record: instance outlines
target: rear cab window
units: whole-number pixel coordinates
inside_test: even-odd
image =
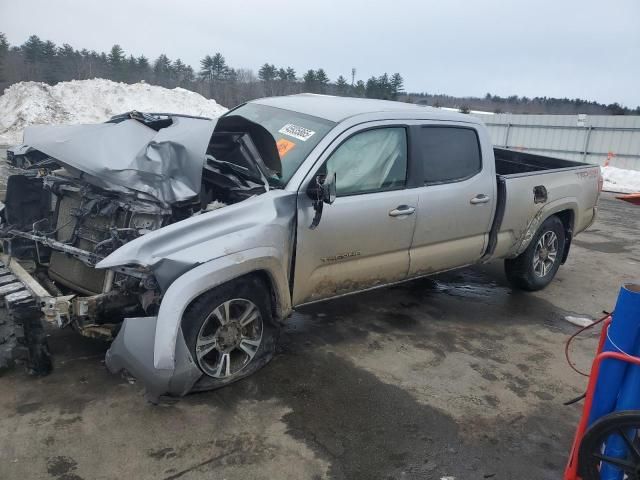
[[[448,183],[462,181],[472,177],[479,173],[482,168],[482,161],[479,141],[477,133],[473,128],[452,126],[423,126],[418,129],[415,140],[422,159],[424,180],[425,185]]]
[[[264,127],[275,139],[282,165],[282,175],[277,181],[282,187],[288,182],[307,156],[336,124],[328,120],[292,111],[269,106],[252,103],[248,103],[230,111],[226,115],[234,115],[241,116]]]

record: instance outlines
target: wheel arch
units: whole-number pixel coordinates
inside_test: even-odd
[[[568,199],[561,199],[547,204],[534,215],[522,237],[520,244],[514,253],[508,257],[512,258],[516,257],[525,251],[534,237],[541,225],[552,216],[556,216],[560,219],[564,226],[565,232],[565,252],[561,263],[564,263],[572,237],[573,230],[578,209],[577,199],[573,198]],[[571,237],[567,242],[567,237]]]
[[[255,278],[264,285],[268,293],[271,313],[274,319],[283,320],[282,303],[280,299],[281,295],[278,291],[275,282],[272,272],[271,272],[264,268],[260,268],[258,269],[249,271],[234,277],[226,279],[223,283],[219,283],[204,291],[192,299],[186,307],[185,311],[195,302],[201,297],[216,288],[234,281],[244,279]],[[183,320],[181,319],[181,324]]]
[[[166,292],[160,306],[156,327],[154,345],[154,366],[158,369],[170,370],[174,368],[176,343],[184,312],[195,299],[214,288],[233,280],[247,276],[254,275],[264,281],[269,290],[274,318],[281,321],[291,313],[291,299],[288,287],[288,278],[283,260],[276,249],[269,247],[258,248],[219,258],[197,266],[174,281]]]

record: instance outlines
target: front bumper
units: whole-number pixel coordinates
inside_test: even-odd
[[[146,390],[147,399],[156,403],[161,395],[182,396],[188,393],[203,374],[193,360],[180,329],[176,341],[175,361],[173,369],[157,369],[154,365],[154,349],[157,317],[152,317],[125,318],[117,335],[106,354],[105,361],[108,370],[113,373],[125,370],[142,383]],[[76,297],[72,295],[54,297],[28,272],[20,265],[18,261],[7,255],[0,255],[0,300],[4,299],[7,306],[29,303],[42,311],[44,320],[61,328],[69,323],[74,310],[81,312],[84,305],[90,298]]]
[[[147,399],[156,404],[162,395],[181,396],[186,395],[203,374],[194,363],[180,329],[177,340],[174,369],[170,370],[154,368],[154,346],[157,317],[139,317],[125,319],[119,332],[106,354],[105,361],[107,367],[110,372],[115,373],[125,370],[142,383],[145,388]]]

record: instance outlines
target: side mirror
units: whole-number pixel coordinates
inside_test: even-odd
[[[331,176],[323,175],[317,175],[309,185],[307,191],[307,195],[314,201],[314,205],[317,202],[331,204],[335,201],[336,195],[336,175],[334,172]]]
[[[323,182],[321,185],[322,197],[322,201],[325,203],[330,204],[334,203],[337,195],[336,182],[336,174],[335,172],[331,175],[325,177]]]
[[[324,203],[330,204],[334,203],[337,195],[336,191],[336,175],[334,172],[331,176],[323,175],[317,175],[308,188],[307,193],[313,201],[313,205],[315,212],[314,218],[310,226],[310,229],[315,229],[319,224],[322,214]]]

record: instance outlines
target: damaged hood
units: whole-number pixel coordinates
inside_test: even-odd
[[[194,197],[200,193],[203,167],[207,148],[217,121],[206,119],[177,116],[170,116],[172,122],[169,126],[155,130],[137,120],[129,119],[114,123],[51,126],[37,125],[26,128],[24,134],[24,144],[48,155],[91,184],[104,189],[127,193],[138,192],[166,204],[170,204]]]

